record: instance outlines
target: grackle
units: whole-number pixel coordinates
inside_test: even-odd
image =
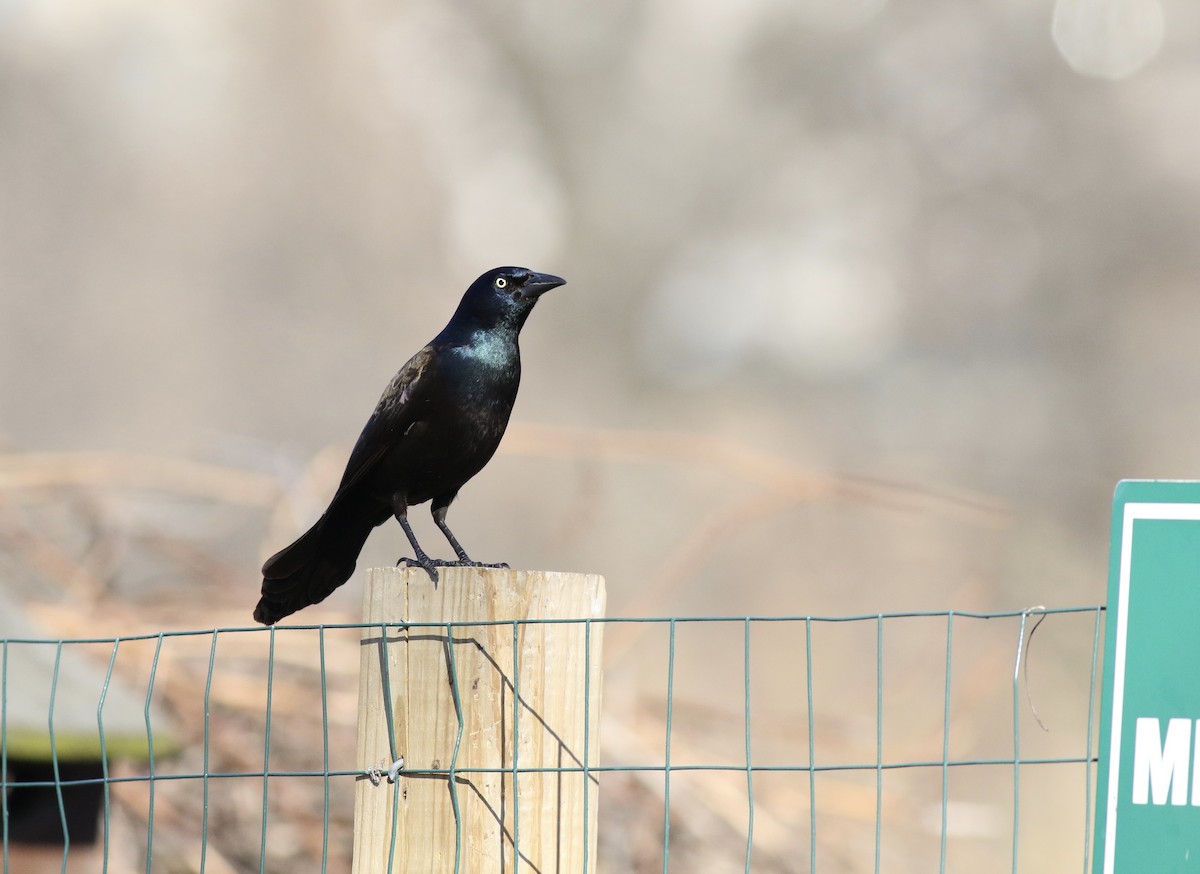
[[[446,511],[462,486],[485,466],[495,452],[507,426],[520,381],[518,334],[541,294],[566,283],[562,278],[515,267],[500,267],[483,274],[469,287],[448,324],[431,342],[414,355],[390,382],[354,447],[337,490],[324,514],[303,536],[264,562],[262,593],[253,618],[266,626],[325,598],[351,576],[369,533],[394,515],[415,551],[415,559],[400,560],[424,568],[436,584],[439,566],[494,566],[472,561],[446,524]],[[407,507],[430,500],[433,519],[454,549],[457,561],[432,560],[420,546],[407,519]]]

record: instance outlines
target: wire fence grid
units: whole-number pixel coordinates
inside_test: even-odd
[[[583,619],[641,639],[636,671],[646,694],[628,694],[618,670],[607,678],[599,767],[505,768],[513,774],[556,772],[600,781],[599,852],[587,871],[968,871],[1089,870],[1103,606],[984,613],[939,611],[842,616],[740,616]],[[351,852],[354,784],[363,779],[386,783],[387,772],[355,767],[354,742],[359,644],[364,624],[263,627],[235,627],[76,639],[10,638],[0,642],[0,774],[5,871],[23,871],[32,796],[49,805],[50,839],[41,833],[46,871],[347,871]],[[397,775],[455,780],[478,772],[450,763]],[[98,802],[94,838],[71,810],[88,793]],[[706,650],[703,669],[683,668],[682,651]],[[1033,648],[1032,628],[1047,621]],[[28,698],[31,677],[43,695]],[[437,625],[451,637],[461,624]]]

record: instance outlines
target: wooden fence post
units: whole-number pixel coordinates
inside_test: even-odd
[[[602,618],[605,610],[605,581],[598,575],[494,569],[442,568],[436,588],[421,568],[369,569],[365,591],[358,720],[358,767],[383,771],[380,781],[360,777],[356,792],[353,874],[434,874],[459,871],[463,874],[595,872],[598,774],[581,771],[598,765],[603,623],[570,621]],[[405,760],[395,784],[389,783],[387,771],[400,756]]]

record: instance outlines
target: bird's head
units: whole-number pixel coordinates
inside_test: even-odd
[[[540,296],[547,291],[565,284],[565,279],[549,274],[537,273],[521,267],[499,267],[485,273],[475,280],[464,295],[455,320],[461,315],[486,326],[508,324],[519,330]]]

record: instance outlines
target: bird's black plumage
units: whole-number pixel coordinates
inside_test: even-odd
[[[445,523],[446,510],[463,484],[480,471],[496,451],[507,425],[520,382],[519,333],[540,294],[565,283],[558,277],[515,267],[501,267],[483,274],[469,287],[448,324],[438,336],[411,358],[390,382],[352,451],[340,484],[324,515],[296,541],[267,560],[263,567],[262,596],[254,612],[254,620],[268,625],[322,600],[350,577],[370,530],[394,516],[400,522],[415,552],[416,560],[436,582],[438,564],[474,564]],[[406,517],[407,506],[430,501],[433,518],[458,555],[455,562],[434,562],[420,547]]]

